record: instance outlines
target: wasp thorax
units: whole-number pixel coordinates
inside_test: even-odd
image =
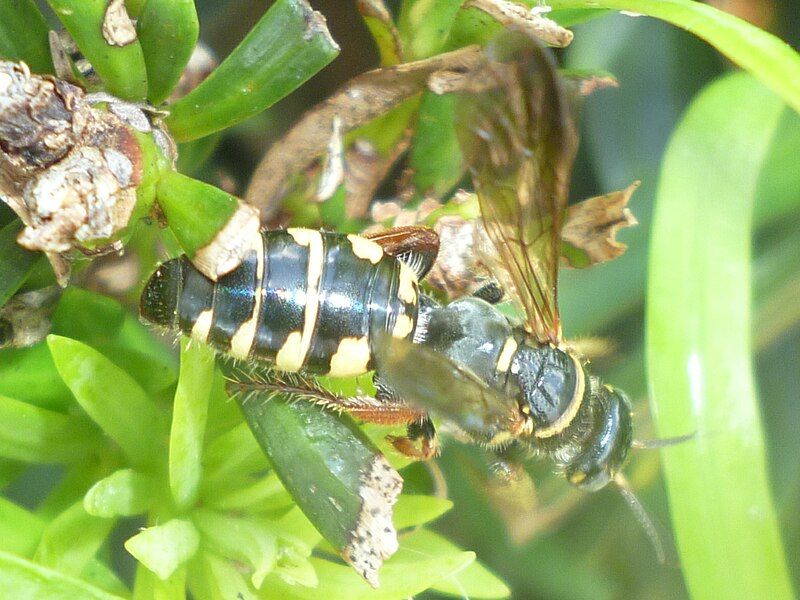
[[[549,438],[562,432],[573,420],[586,396],[586,378],[582,365],[571,355],[557,348],[548,346],[536,347],[522,345],[515,354],[511,363],[509,383],[515,383],[518,388],[517,392],[522,410],[529,413],[533,423],[533,434],[538,438]]]
[[[610,482],[623,465],[632,442],[631,403],[622,391],[603,385],[592,394],[592,428],[581,444],[581,451],[565,465],[565,474],[570,482],[578,487],[592,491],[598,490]]]
[[[174,327],[177,320],[177,310],[181,286],[183,278],[182,274],[181,259],[172,259],[160,265],[147,282],[141,297],[140,308],[140,314],[146,320],[154,324],[169,327]]]

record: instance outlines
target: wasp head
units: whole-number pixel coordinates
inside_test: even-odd
[[[624,392],[606,385],[600,385],[592,394],[591,428],[581,444],[581,449],[565,466],[565,473],[568,481],[579,488],[594,491],[603,487],[613,480],[625,461],[632,444],[632,425],[630,401]]]

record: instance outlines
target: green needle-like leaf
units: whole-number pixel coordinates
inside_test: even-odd
[[[455,95],[437,95],[428,91],[423,96],[411,150],[411,164],[413,171],[413,183],[421,196],[431,195],[440,198],[457,184],[463,175],[466,167],[453,123],[455,103]]]
[[[725,78],[708,87],[694,102],[673,135],[663,165],[654,222],[648,291],[647,341],[652,407],[661,437],[697,432],[694,440],[663,451],[674,526],[687,584],[694,598],[792,598],[767,472],[763,433],[752,373],[750,304],[752,213],[758,177],[784,105],[749,76],[741,74]]]
[[[148,0],[137,23],[137,27],[146,65],[148,78],[148,100],[155,105],[164,101],[177,84],[197,42],[199,31],[199,25],[194,0]]]
[[[555,9],[584,8],[591,9],[604,8],[634,12],[658,18],[685,29],[710,43],[731,60],[752,74],[773,90],[796,110],[800,112],[800,55],[781,39],[731,14],[707,4],[693,0],[554,0],[548,4]]]
[[[11,552],[19,556],[28,557],[32,556],[38,544],[41,535],[46,525],[45,521],[28,511],[7,499],[0,497],[0,552]]]
[[[401,8],[398,26],[406,53],[406,61],[423,59],[431,56],[441,51],[445,47],[450,29],[461,6],[463,0],[404,0]]]
[[[417,495],[401,495],[395,507],[393,522],[398,530],[421,525],[434,520],[452,508],[454,504],[450,500],[433,496]]]
[[[16,61],[25,61],[33,73],[52,73],[53,67],[49,47],[47,23],[33,0],[7,0],[0,3],[0,58]]]
[[[29,462],[52,463],[71,463],[83,458],[102,444],[102,440],[91,423],[79,416],[67,415],[48,410],[11,398],[0,395],[0,457]]]
[[[240,44],[210,76],[191,92],[171,107],[171,114],[165,121],[176,140],[185,141],[202,137],[239,122],[264,110],[291,92],[334,59],[340,50],[331,37],[321,16],[313,11],[305,0],[278,0],[266,13]]]
[[[77,578],[68,576],[56,571],[5,552],[0,552],[0,598],[22,598],[60,600],[82,599],[87,600],[124,600],[121,596],[110,594],[96,587]]]
[[[166,431],[162,415],[139,385],[125,372],[96,350],[78,341],[50,334],[47,339],[55,364],[62,378],[80,405],[99,426],[119,444],[129,461],[136,467],[151,464],[162,453],[162,444]]]
[[[169,475],[170,487],[174,501],[179,509],[184,509],[193,504],[197,496],[202,474],[202,466],[201,462],[204,436],[214,372],[215,353],[211,348],[202,344],[191,344],[185,337],[181,344],[181,369],[174,401],[169,454]]]
[[[119,26],[133,28],[132,22],[124,15],[116,24],[113,19],[106,20],[107,8],[118,3],[111,0],[47,0],[51,7],[74,39],[78,47],[90,62],[97,73],[102,79],[107,91],[125,100],[144,100],[147,94],[147,74],[142,49],[137,38],[128,42],[129,37],[110,38],[114,43],[109,43],[109,28],[119,32]]]
[[[130,469],[124,469],[115,472],[94,484],[85,495],[83,502],[85,510],[91,515],[99,517],[108,518],[119,516],[129,516],[143,513],[157,502],[152,477]]]
[[[79,576],[98,551],[114,524],[113,519],[102,519],[89,515],[85,510],[81,500],[57,516],[45,529],[34,557],[36,561],[44,566],[50,567],[70,575]]]
[[[147,528],[125,542],[125,548],[138,560],[157,575],[160,579],[165,580],[173,574],[177,568],[195,555],[199,546],[200,537],[196,529],[188,520],[174,519],[162,525]]]

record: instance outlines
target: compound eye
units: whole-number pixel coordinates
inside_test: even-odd
[[[14,336],[13,328],[11,323],[6,319],[0,317],[0,348],[10,345],[13,340]]]

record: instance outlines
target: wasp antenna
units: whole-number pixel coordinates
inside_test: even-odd
[[[637,520],[643,528],[653,547],[660,564],[665,564],[666,558],[663,544],[653,521],[631,488],[627,480],[620,472],[614,476],[614,480],[623,497],[635,515]]]
[[[657,449],[677,445],[688,441],[694,438],[696,434],[696,431],[688,434],[666,438],[642,440],[635,440],[631,443],[633,448],[642,449]]]

